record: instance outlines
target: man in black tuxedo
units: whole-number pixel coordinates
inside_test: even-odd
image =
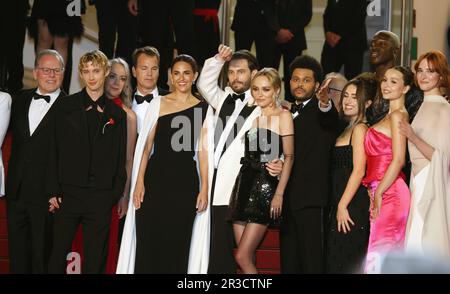
[[[49,264],[49,273],[65,273],[66,261],[77,227],[81,223],[83,228],[84,262],[81,272],[89,274],[96,273],[104,273],[107,255],[107,248],[112,208],[122,196],[127,176],[125,167],[126,157],[126,140],[127,136],[126,121],[126,114],[123,110],[104,95],[104,82],[109,73],[109,65],[107,57],[99,50],[86,53],[82,56],[79,63],[79,73],[86,86],[82,91],[64,98],[59,104],[56,110],[56,123],[53,149],[51,153],[52,158],[48,180],[50,184],[50,210],[55,211],[54,239]]]
[[[338,121],[338,113],[327,95],[322,95],[321,100],[315,97],[322,80],[322,69],[320,63],[312,57],[305,55],[297,57],[291,64],[290,69],[291,77],[290,81],[292,94],[295,98],[295,103],[289,105],[294,118],[295,144],[295,157],[294,164],[284,200],[283,209],[283,220],[280,231],[281,269],[283,273],[324,273],[324,229],[325,211],[330,187],[329,172],[331,150],[334,144],[333,130]]]
[[[345,76],[349,80],[361,73],[363,62],[363,55],[367,48],[366,20],[368,0],[328,0],[327,6],[324,13],[323,18],[324,30],[326,39],[323,48],[321,60],[325,75],[331,72],[339,72],[342,66],[344,66]]]
[[[10,127],[12,134],[12,146],[6,188],[8,228],[9,236],[8,240],[9,246],[10,272],[15,274],[46,273],[51,244],[52,215],[48,211],[48,198],[46,186],[46,173],[49,167],[50,142],[53,135],[55,120],[55,108],[65,94],[60,89],[63,80],[64,62],[60,54],[53,50],[44,50],[37,54],[33,75],[38,84],[37,88],[20,92],[13,98]]]
[[[146,47],[139,48],[134,51],[132,57],[133,64],[132,71],[133,76],[136,78],[137,86],[136,90],[133,96],[132,109],[136,114],[137,118],[137,131],[139,135],[150,101],[155,97],[167,95],[169,92],[158,87],[157,84],[159,78],[160,62],[160,56],[159,52],[155,47],[145,46]]]

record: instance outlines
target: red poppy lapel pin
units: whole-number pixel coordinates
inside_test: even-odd
[[[105,128],[107,125],[114,125],[115,123],[114,119],[113,118],[109,118],[109,119],[105,124],[103,127],[102,132],[102,134],[104,134]]]

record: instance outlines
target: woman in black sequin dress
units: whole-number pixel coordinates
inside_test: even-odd
[[[364,138],[368,128],[366,124],[365,110],[371,103],[376,93],[377,83],[374,78],[365,76],[351,81],[344,87],[341,97],[340,114],[349,124],[337,139],[332,152],[332,160],[331,169],[332,177],[331,214],[327,242],[327,273],[354,273],[359,272],[367,250],[369,231],[369,198],[366,188],[360,184],[365,174],[366,158],[364,147]]]
[[[241,160],[242,166],[236,180],[230,201],[230,219],[233,223],[235,238],[238,247],[235,257],[243,273],[248,274],[257,272],[253,259],[255,251],[264,236],[268,226],[281,215],[284,190],[288,181],[293,163],[294,142],[293,137],[293,121],[290,112],[284,110],[279,107],[277,99],[281,86],[281,80],[276,70],[265,68],[256,74],[252,80],[251,91],[256,103],[261,109],[261,116],[256,118],[251,129],[245,133],[245,155]],[[279,181],[266,167],[266,163],[279,158],[282,153],[285,159]]]

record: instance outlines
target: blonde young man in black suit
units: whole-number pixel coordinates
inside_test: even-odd
[[[126,144],[127,138],[126,113],[110,99],[104,95],[104,82],[109,73],[109,65],[107,57],[99,50],[86,53],[82,56],[79,63],[79,73],[86,86],[82,91],[66,97],[59,103],[56,113],[55,133],[48,178],[50,190],[50,211],[55,211],[54,239],[49,264],[49,273],[64,273],[66,268],[66,261],[77,227],[81,222],[83,229],[84,261],[82,272],[88,274],[97,273],[104,273],[107,255],[107,242],[109,234],[112,207],[122,197],[127,175],[125,166],[126,158]]]

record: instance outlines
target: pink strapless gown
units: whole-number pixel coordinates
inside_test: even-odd
[[[367,257],[367,262],[374,258],[374,254],[386,253],[395,250],[403,250],[404,244],[406,227],[410,206],[410,192],[405,180],[404,174],[400,172],[396,179],[382,197],[382,201],[380,213],[378,217],[370,222],[370,232]],[[391,138],[379,132],[372,128],[370,128],[367,133],[364,142],[367,159],[367,168],[366,175],[362,182],[368,189],[374,192],[370,192],[371,197],[378,186],[392,160],[392,145]]]

